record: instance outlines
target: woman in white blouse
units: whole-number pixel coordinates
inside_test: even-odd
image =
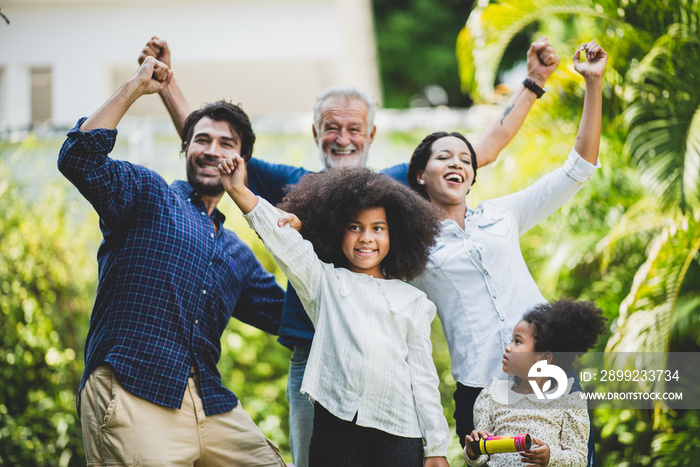
[[[257,197],[244,186],[245,162],[237,156],[226,158],[219,167],[222,183],[251,226],[259,235],[297,292],[316,329],[301,390],[314,401],[314,424],[309,454],[310,465],[357,466],[446,466],[449,430],[441,407],[437,373],[431,355],[430,324],[435,315],[435,307],[422,292],[405,282],[420,273],[424,268],[440,225],[431,205],[406,187],[368,169],[340,169],[305,176],[285,198],[280,207],[297,215],[302,222],[301,234],[281,221],[280,213],[265,200]]]
[[[608,57],[605,51],[594,41],[582,45],[573,57],[574,67],[584,78],[586,90],[581,121],[574,146],[564,166],[546,175],[524,190],[504,197],[485,201],[475,209],[467,207],[466,196],[476,176],[476,155],[464,136],[458,133],[434,133],[425,138],[414,152],[409,167],[409,182],[414,189],[443,211],[442,230],[425,272],[411,283],[425,292],[436,305],[449,347],[453,376],[458,385],[454,394],[458,438],[464,447],[465,436],[473,430],[473,405],[480,391],[500,374],[500,352],[510,340],[513,328],[527,310],[546,301],[528,270],[520,250],[519,237],[554,212],[583,186],[599,166],[598,157],[601,128],[603,76]]]

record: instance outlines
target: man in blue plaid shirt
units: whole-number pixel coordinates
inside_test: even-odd
[[[77,397],[88,465],[127,465],[285,466],[276,447],[268,441],[241,406],[235,394],[223,386],[216,364],[220,356],[220,338],[231,316],[271,333],[278,333],[284,294],[272,275],[265,271],[247,246],[234,233],[223,228],[224,217],[216,207],[224,192],[217,171],[220,157],[236,152],[249,160],[255,138],[247,115],[237,106],[219,101],[193,113],[184,126],[182,148],[186,155],[187,181],[177,181],[169,186],[160,175],[144,167],[107,157],[116,141],[116,126],[129,108],[140,96],[161,91],[173,77],[167,66],[151,57],[104,105],[70,131],[59,155],[58,167],[99,213],[103,240],[98,251],[99,283],[86,344],[86,366]]]

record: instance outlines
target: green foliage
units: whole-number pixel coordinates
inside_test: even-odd
[[[461,93],[457,63],[454,55],[455,37],[464,24],[466,17],[455,13],[470,10],[474,0],[412,0],[408,1],[386,0],[374,0],[372,4],[374,13],[376,41],[380,67],[380,73],[383,95],[383,106],[387,108],[408,108],[414,98],[425,100],[425,87],[437,84],[446,91],[448,98],[447,104],[454,106],[465,106],[471,102]]]
[[[655,461],[653,465],[656,467],[689,467],[697,464],[697,459],[700,458],[700,418],[697,411],[684,411],[674,422],[674,432],[662,433],[655,436],[652,442],[652,454]]]
[[[94,285],[95,268],[82,253],[86,247],[94,245],[94,236],[69,221],[69,210],[77,206],[71,202],[67,206],[62,187],[50,185],[41,200],[33,205],[26,203],[4,168],[0,165],[0,289],[0,371],[3,383],[0,389],[0,465],[50,465],[63,466],[84,465],[80,427],[75,406],[75,394],[81,377],[82,339],[86,332],[91,296]]]
[[[594,428],[598,452],[607,453],[597,464],[602,467],[639,466],[670,467],[695,466],[700,452],[700,424],[697,410],[686,410],[675,414],[672,422],[673,430],[659,432],[654,429],[652,411],[643,411],[597,409],[593,412]]]
[[[602,408],[594,410],[592,415],[594,422],[594,434],[596,442],[598,465],[602,467],[637,466],[651,466],[650,446],[654,436],[651,418],[649,411],[645,411],[636,413],[631,410],[611,410]]]
[[[620,307],[620,317],[617,323],[618,329],[608,344],[608,349],[620,352],[644,351],[651,352],[666,352],[670,350],[671,333],[677,301],[687,279],[687,273],[691,267],[695,270],[698,265],[695,259],[700,248],[700,230],[696,219],[682,217],[670,220],[654,238],[647,251],[647,259],[642,267],[638,269],[628,295]],[[687,293],[697,293],[689,289]]]
[[[668,33],[659,38],[637,68],[629,71],[631,103],[626,114],[631,130],[628,137],[628,150],[643,170],[645,176],[650,182],[650,188],[669,206],[679,206],[683,212],[700,204],[700,95],[697,91],[697,85],[700,80],[700,65],[697,59],[700,54],[700,36],[692,24],[675,24],[668,28]]]

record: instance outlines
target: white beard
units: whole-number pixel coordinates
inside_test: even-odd
[[[350,143],[349,145],[343,148],[333,144],[329,147],[329,153],[325,153],[321,147],[319,147],[319,156],[323,164],[327,169],[346,168],[354,168],[365,167],[367,162],[368,156],[369,145],[365,145],[362,150],[358,150],[355,144]],[[333,156],[331,151],[334,149],[354,149],[357,153],[353,156]]]

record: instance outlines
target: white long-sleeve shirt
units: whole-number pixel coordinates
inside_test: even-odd
[[[409,284],[398,280],[377,279],[365,274],[358,274],[320,261],[309,242],[290,226],[278,227],[279,212],[260,197],[256,207],[245,216],[249,224],[259,235],[297,292],[316,330],[304,376],[301,390],[338,418],[351,422],[357,413],[356,423],[361,426],[375,428],[397,436],[424,438],[424,456],[446,456],[450,431],[440,403],[437,373],[431,356],[430,325],[435,315],[435,307],[422,292]]]
[[[427,294],[428,298],[435,303],[450,351],[452,374],[456,381],[470,387],[486,387],[492,379],[502,375],[501,356],[506,344],[510,342],[513,329],[524,313],[537,304],[546,302],[530,273],[522,255],[519,240],[520,236],[558,209],[588,182],[600,164],[593,165],[583,159],[573,149],[563,166],[544,176],[527,188],[504,197],[484,201],[475,209],[467,208],[464,230],[451,219],[443,221],[440,235],[433,249],[425,272],[412,283]]]

